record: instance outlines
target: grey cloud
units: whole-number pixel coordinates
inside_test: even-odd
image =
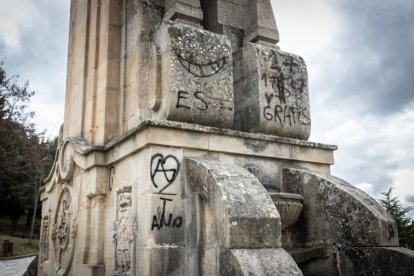
[[[386,174],[389,168],[385,168],[379,164],[376,166],[372,166],[372,159],[368,156],[364,161],[358,164],[353,164],[349,166],[340,162],[332,168],[332,173],[337,176],[345,180],[351,184],[355,185],[363,183],[368,183],[373,184],[372,191],[372,196],[378,197],[382,192],[387,191],[390,186],[392,186],[392,181],[391,177]]]
[[[414,203],[414,194],[410,194],[412,195],[408,195],[404,198],[406,202],[413,203]]]
[[[53,1],[43,0],[32,0],[35,4],[37,14],[40,14],[41,19],[30,27],[22,29],[20,36],[20,40],[22,44],[22,51],[18,52],[13,49],[8,48],[5,44],[0,41],[0,58],[6,58],[6,67],[10,74],[19,74],[22,82],[27,80],[32,84],[37,83],[41,86],[48,86],[52,88],[53,92],[45,97],[51,104],[63,101],[64,95],[66,70],[67,42],[69,19],[69,0],[57,0]],[[46,92],[42,91],[36,91],[37,95]],[[15,9],[19,9],[18,4]]]
[[[327,82],[334,98],[342,103],[350,106],[361,105],[360,113],[370,113],[378,115],[389,115],[399,111],[414,101],[413,86],[414,88],[414,56],[411,51],[414,44],[414,3],[410,0],[393,0],[379,1],[375,0],[355,1],[347,1],[343,0],[329,3],[341,17],[342,30],[337,34],[335,51],[338,56],[339,62],[328,62],[327,69],[333,79]]]

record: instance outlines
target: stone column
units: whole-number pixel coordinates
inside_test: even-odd
[[[175,21],[179,21],[184,23],[188,23],[196,25],[199,25],[203,19],[203,15],[200,4],[200,0],[166,0],[165,7],[165,13],[164,18]]]
[[[252,42],[268,46],[273,47],[279,42],[279,35],[270,0],[248,0],[247,7],[245,31],[244,43]]]
[[[71,19],[68,58],[68,66],[65,113],[64,138],[72,136],[84,137],[93,144],[103,144],[117,136],[118,117],[117,110],[120,81],[119,77],[121,45],[122,15],[122,1],[82,0],[72,0],[71,7]]]

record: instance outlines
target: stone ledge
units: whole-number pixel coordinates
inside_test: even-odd
[[[104,149],[106,150],[111,148],[120,142],[127,139],[127,138],[144,129],[153,126],[165,128],[193,131],[208,134],[213,134],[222,135],[240,138],[246,138],[293,145],[297,145],[314,148],[331,150],[333,151],[338,149],[337,145],[332,145],[314,142],[300,140],[296,139],[264,134],[257,133],[250,133],[227,129],[205,126],[194,124],[173,121],[155,120],[145,120],[137,126],[118,138],[115,139],[105,145]],[[101,149],[103,148],[98,146],[94,149]]]

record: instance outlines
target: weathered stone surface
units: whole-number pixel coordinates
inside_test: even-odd
[[[202,21],[203,17],[202,11],[200,5],[200,0],[165,0],[165,13],[164,18],[166,19],[179,21],[198,24]]]
[[[309,276],[332,276],[341,275],[339,268],[339,257],[338,248],[334,245],[329,245],[325,246],[321,246],[309,248],[297,248],[292,250],[288,250],[289,253],[298,265],[304,275]]]
[[[259,276],[272,275],[282,276],[295,275],[303,275],[301,271],[292,258],[283,248],[276,248],[274,249],[257,249],[253,250],[243,249],[232,249],[229,265],[229,275],[241,275],[246,276],[255,275]]]
[[[136,249],[137,253],[136,264],[138,273],[135,274],[137,275],[185,275],[184,252],[184,248],[177,246],[138,246]]]
[[[162,89],[159,109],[156,116],[164,119],[228,128],[232,127],[234,114],[232,59],[230,41],[224,36],[216,34],[182,24],[166,21],[158,33],[158,45],[161,57],[161,63]]]
[[[184,233],[185,219],[183,203],[179,196],[165,195],[159,195],[155,194],[153,195],[141,196],[138,200],[138,213],[140,224],[139,231],[138,229],[137,243],[140,245],[157,246],[161,245],[180,246],[184,246]]]
[[[190,184],[210,206],[210,209],[214,212],[213,217],[219,219],[217,222],[220,244],[226,248],[269,248],[280,247],[280,216],[269,195],[257,179],[247,171],[239,167],[230,165],[220,162],[193,158],[186,160],[186,163]]]
[[[280,248],[281,227],[279,215],[268,194],[258,180],[249,172],[237,166],[231,165],[225,163],[197,158],[192,158],[185,161],[188,180],[191,189],[199,194],[204,202],[201,225],[202,237],[203,250],[200,262],[202,274],[217,275],[301,275],[300,270],[286,251]]]
[[[296,245],[313,245],[334,243],[355,246],[398,246],[398,237],[396,224],[392,217],[373,199],[363,192],[340,179],[329,175],[325,175],[296,169],[284,169],[283,176],[283,184],[287,192],[302,194],[304,197],[304,208],[301,216],[297,222],[293,227],[293,232],[292,237]]]
[[[399,247],[347,247],[345,246],[340,248],[340,266],[342,275],[349,275],[366,276],[371,275],[386,276],[390,275],[401,276],[413,275],[414,267],[414,251]]]
[[[311,125],[309,101],[307,69],[305,63],[301,57],[256,44],[251,43],[247,43],[243,49],[242,74],[243,79],[242,82],[243,89],[236,90],[237,111],[241,117],[241,128],[243,131],[264,133],[305,140],[309,138]]]
[[[270,0],[252,0],[247,2],[247,10],[250,11],[246,14],[247,19],[245,24],[245,43],[252,42],[263,44],[269,46],[275,46],[276,43],[279,42],[279,34],[274,16],[273,11]]]

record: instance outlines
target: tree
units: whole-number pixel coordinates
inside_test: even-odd
[[[402,206],[398,197],[392,197],[392,187],[386,192],[381,193],[384,197],[379,200],[380,204],[384,207],[389,214],[393,216],[397,224],[399,239],[400,246],[402,246],[410,249],[414,249],[414,220],[407,216],[412,209],[413,211],[413,207],[402,207]]]
[[[0,217],[6,215],[11,219],[13,227],[13,234],[16,230],[17,222],[24,212],[28,213],[29,209],[36,209],[37,205],[37,190],[42,180],[53,162],[53,157],[49,158],[52,145],[52,141],[46,138],[45,132],[37,133],[34,124],[29,121],[35,114],[27,111],[27,104],[35,93],[29,89],[29,83],[25,82],[22,86],[18,82],[18,76],[14,76],[8,77],[4,65],[4,61],[0,61],[0,66]]]

